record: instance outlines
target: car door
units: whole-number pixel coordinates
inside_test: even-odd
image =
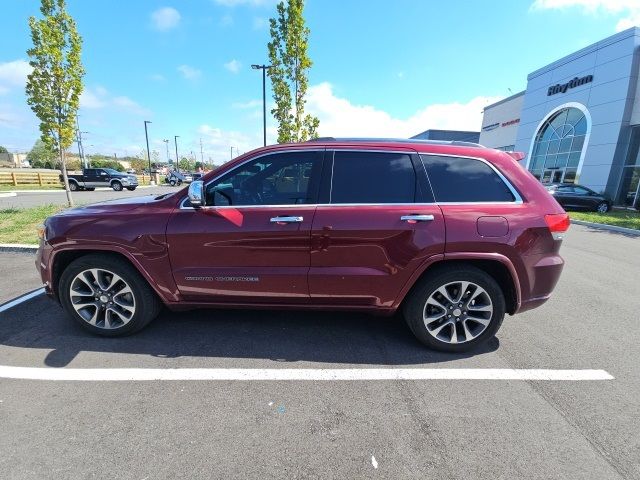
[[[581,186],[576,185],[574,188],[574,201],[575,207],[582,209],[589,210],[593,210],[600,201],[594,192],[588,189]]]
[[[559,185],[553,192],[554,198],[565,208],[576,208],[576,198],[574,192],[574,187],[571,185]]]
[[[347,149],[326,152],[321,199],[313,223],[309,286],[312,302],[316,304],[390,307],[417,268],[429,257],[444,252],[445,228],[441,210],[434,203],[426,182],[426,176],[415,152],[408,149],[397,151],[364,151]]]
[[[268,303],[309,303],[307,275],[309,269],[310,233],[316,205],[324,149],[269,153],[247,161],[205,185],[206,207],[195,209],[190,207],[187,200],[171,215],[167,228],[167,237],[171,267],[179,291],[186,300],[223,303],[228,302],[253,304]]]
[[[82,176],[84,183],[85,187],[95,187],[96,185],[97,180],[96,169],[85,169],[83,172],[83,176]]]

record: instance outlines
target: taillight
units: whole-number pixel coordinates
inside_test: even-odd
[[[569,229],[570,223],[570,219],[568,213],[563,213],[561,214],[549,214],[545,215],[545,221],[555,241],[556,240],[561,240],[563,237],[565,232]]]

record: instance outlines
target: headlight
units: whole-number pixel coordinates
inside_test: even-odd
[[[37,231],[38,238],[46,242],[47,240],[47,229],[46,225],[42,224],[41,224],[36,227]]]

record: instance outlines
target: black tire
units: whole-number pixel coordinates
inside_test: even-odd
[[[135,187],[127,187],[127,190],[132,191],[133,191],[137,188]]]
[[[122,191],[123,187],[121,183],[118,181],[114,181],[111,186],[114,191]]]
[[[610,209],[610,205],[606,202],[600,202],[596,207],[595,211],[601,213],[605,213],[609,211]]]
[[[172,180],[169,182],[170,186],[176,186],[176,181],[174,180]]]
[[[137,270],[125,260],[106,254],[89,254],[75,260],[64,269],[58,285],[60,302],[67,313],[85,329],[94,334],[111,337],[128,335],[140,330],[153,320],[159,313],[162,307],[162,303],[147,282]],[[135,310],[130,320],[120,327],[108,329],[92,325],[79,314],[72,305],[71,294],[70,295],[72,283],[76,276],[86,270],[95,268],[107,270],[119,276],[130,288],[135,301]]]
[[[78,184],[73,181],[69,181],[69,190],[73,192],[78,190]]]
[[[495,336],[503,321],[506,307],[504,295],[499,285],[489,274],[475,267],[462,265],[446,266],[437,267],[419,282],[414,287],[404,302],[403,313],[407,324],[418,340],[431,349],[446,352],[459,353],[471,350]],[[424,319],[424,313],[428,299],[441,287],[463,281],[470,282],[484,289],[492,307],[488,325],[474,338],[467,340],[462,326],[456,336],[457,343],[451,343],[440,339],[430,333]],[[443,327],[452,337],[461,323],[456,323],[456,327]],[[466,325],[477,329],[483,326],[472,321]],[[452,322],[444,315],[441,322],[437,326]],[[432,321],[429,325],[434,325],[436,321]],[[460,318],[464,320],[464,316],[460,314]]]

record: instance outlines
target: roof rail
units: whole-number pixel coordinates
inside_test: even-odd
[[[355,137],[345,137],[341,138],[331,137],[320,137],[308,140],[308,142],[378,142],[392,142],[397,143],[420,144],[445,145],[463,146],[477,148],[485,148],[484,146],[474,142],[458,141],[433,140],[417,139],[391,138],[377,138]]]

